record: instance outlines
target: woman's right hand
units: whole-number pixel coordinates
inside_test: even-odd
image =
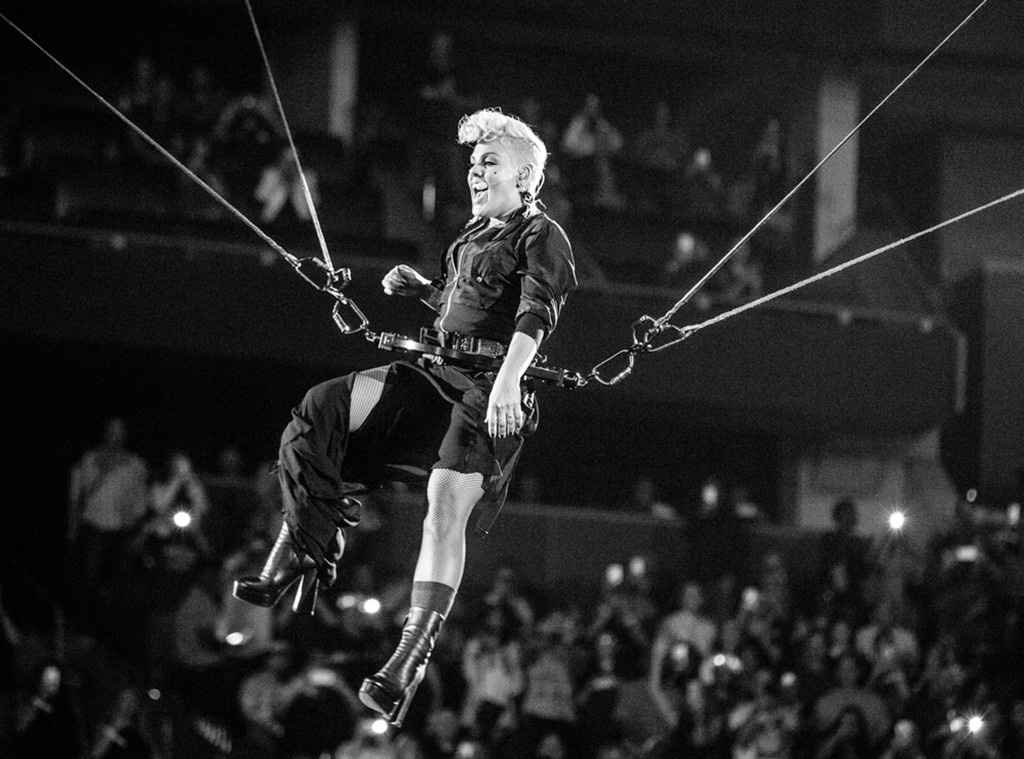
[[[382,280],[382,284],[385,294],[390,295],[396,294],[408,297],[423,297],[430,281],[408,266],[400,263],[389,271]]]

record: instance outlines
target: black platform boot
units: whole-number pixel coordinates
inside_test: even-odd
[[[310,556],[300,555],[296,548],[287,524],[282,524],[280,533],[259,575],[242,577],[235,581],[233,591],[235,597],[248,603],[263,607],[272,607],[298,581],[299,585],[293,604],[293,611],[308,610],[311,615],[315,607],[316,595],[319,583],[316,564]],[[339,530],[338,539],[343,550],[344,543],[342,535]]]
[[[400,641],[394,653],[380,671],[364,680],[360,689],[359,698],[364,705],[386,716],[392,725],[400,727],[418,686],[425,674],[426,666],[432,651],[436,637],[444,621],[444,617],[440,613],[417,607],[412,607],[405,621]]]

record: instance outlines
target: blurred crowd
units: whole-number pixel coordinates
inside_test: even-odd
[[[431,253],[452,238],[466,221],[465,159],[453,137],[461,115],[497,101],[535,126],[551,153],[542,199],[550,215],[566,227],[577,250],[581,278],[591,281],[676,286],[690,285],[781,199],[794,182],[794,161],[787,148],[786,125],[780,118],[767,118],[751,136],[747,155],[724,171],[715,162],[713,143],[692,137],[682,125],[681,106],[653,96],[619,107],[651,115],[642,129],[618,128],[598,93],[589,93],[576,108],[530,96],[510,103],[507,93],[470,93],[462,83],[452,34],[436,32],[413,92],[400,87],[391,99],[379,93],[361,93],[354,111],[353,138],[347,142],[323,132],[299,132],[295,138],[307,182],[303,185],[267,80],[256,87],[227,86],[209,66],[193,65],[182,78],[168,73],[150,56],[141,54],[110,101],[200,179],[250,218],[280,234],[309,221],[309,200],[320,210],[329,231],[413,238]],[[105,183],[114,195],[133,181],[143,184],[124,198],[125,208],[201,221],[234,221],[229,213],[135,133],[102,113],[102,119],[74,115],[64,131],[55,131],[45,112],[27,116],[16,104],[5,108],[0,123],[0,180],[55,172],[58,189],[52,203],[58,218],[87,218],[90,205],[98,202],[95,187],[84,179],[115,169],[123,173]],[[785,206],[741,248],[701,294],[731,302],[752,299],[787,275],[794,255],[793,211]],[[637,237],[628,251],[608,239],[593,222],[595,212]],[[142,189],[147,177],[174,184],[173,193]],[[549,111],[572,111],[564,123],[555,123]]]
[[[817,561],[810,594],[799,591],[782,551],[753,555],[740,529],[753,507],[740,497],[723,512],[714,480],[704,484],[702,511],[688,522],[694,569],[660,565],[641,549],[589,579],[567,598],[523,581],[515,564],[504,563],[459,599],[401,731],[372,718],[359,704],[353,688],[392,648],[408,601],[408,573],[380,566],[389,510],[410,508],[423,494],[394,490],[367,497],[364,524],[350,533],[341,578],[317,599],[314,615],[251,607],[230,597],[231,578],[258,569],[279,520],[276,480],[266,469],[246,477],[237,450],[225,449],[217,474],[198,474],[186,452],[173,452],[156,468],[131,450],[123,421],[111,419],[100,445],[83,453],[70,478],[67,614],[55,630],[37,632],[0,603],[0,754],[26,758],[175,757],[478,759],[656,759],[686,756],[732,759],[934,759],[1024,756],[1024,532],[1016,503],[1003,514],[966,500],[925,541],[910,540],[897,516],[883,535],[858,531],[858,506],[846,498],[834,503],[831,529],[815,534]],[[642,485],[631,508],[661,520],[677,518]]]

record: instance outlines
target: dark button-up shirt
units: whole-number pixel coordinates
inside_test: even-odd
[[[507,223],[478,220],[471,222],[445,253],[441,261],[441,275],[434,281],[426,302],[440,314],[433,325],[439,330],[492,339],[507,344],[517,329],[533,335],[539,328],[546,335],[555,329],[561,309],[568,295],[577,285],[574,262],[570,244],[561,227],[542,212],[527,214],[524,208],[517,211]]]

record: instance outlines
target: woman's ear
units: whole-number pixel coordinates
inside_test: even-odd
[[[518,175],[518,184],[520,188],[525,191],[529,188],[533,175],[534,167],[530,164],[525,164],[519,168]]]

